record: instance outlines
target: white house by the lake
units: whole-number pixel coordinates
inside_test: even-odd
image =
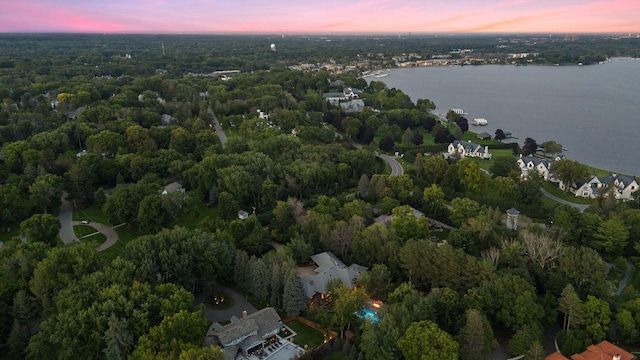
[[[488,149],[488,146],[482,146],[478,144],[474,143],[470,141],[466,142],[456,140],[449,144],[448,149],[448,153],[450,156],[457,155],[461,158],[466,157],[476,157],[486,159],[491,159],[491,154]]]

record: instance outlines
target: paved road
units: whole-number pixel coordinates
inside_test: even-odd
[[[620,283],[618,288],[616,292],[616,295],[620,295],[627,283],[632,272],[634,268],[633,264],[627,260],[626,259],[627,265],[627,269],[623,278]]]
[[[589,207],[590,207],[590,205],[580,204],[573,203],[557,197],[551,194],[544,189],[542,188],[540,189],[544,196],[549,198],[557,202],[568,205],[577,209],[581,212],[582,212]]]
[[[108,226],[104,224],[91,222],[87,224],[82,224],[81,221],[73,221],[73,205],[65,199],[66,194],[63,194],[62,203],[60,211],[59,219],[61,226],[59,236],[65,245],[80,241],[73,230],[73,226],[78,225],[86,225],[92,227],[102,234],[106,236],[106,241],[95,249],[98,252],[105,250],[117,242],[118,236],[114,228]]]
[[[220,140],[222,145],[223,150],[224,149],[226,145],[227,139],[226,135],[220,125],[218,119],[214,113],[211,109],[208,109],[208,113],[212,115],[214,120],[214,126],[216,133]]]
[[[391,172],[390,176],[395,176],[402,175],[404,171],[402,165],[393,157],[383,154],[378,154],[376,151],[376,156],[380,158],[386,162],[391,166]]]
[[[73,230],[73,223],[72,219],[73,215],[73,207],[71,203],[66,200],[65,201],[66,193],[62,197],[62,203],[59,216],[59,220],[61,225],[59,235],[64,244],[70,244],[79,241],[75,234]]]
[[[391,169],[391,176],[395,176],[402,175],[404,172],[402,165],[397,161],[395,157],[390,156],[383,154],[381,154],[376,151],[375,154],[377,157],[383,160],[390,165]],[[353,141],[350,141],[351,145],[359,149],[363,147],[363,145]]]

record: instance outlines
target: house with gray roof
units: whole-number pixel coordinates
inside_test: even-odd
[[[551,165],[553,162],[553,160],[544,158],[540,158],[531,156],[522,156],[516,161],[521,171],[522,176],[526,179],[531,172],[532,171],[537,171],[541,175],[544,180],[549,181],[551,176]]]
[[[491,153],[489,153],[488,146],[482,146],[478,144],[474,143],[470,141],[466,142],[455,140],[448,147],[448,152],[450,156],[457,155],[462,158],[467,156],[470,157],[476,157],[486,159],[491,159]]]
[[[311,256],[312,261],[318,266],[314,270],[315,275],[305,274],[300,277],[306,297],[311,298],[318,293],[322,298],[327,291],[327,283],[333,279],[339,279],[351,288],[355,286],[357,279],[361,273],[366,271],[368,268],[357,264],[353,264],[348,267],[331,252],[324,252]]]
[[[587,198],[595,198],[600,194],[612,189],[616,199],[625,200],[634,200],[634,193],[638,190],[639,186],[635,177],[633,176],[610,174],[604,177],[599,177],[594,174],[590,180],[584,183],[578,183],[573,185],[573,191],[575,195]]]
[[[226,359],[235,359],[240,354],[243,358],[248,357],[257,352],[262,352],[265,340],[275,337],[283,328],[283,324],[280,317],[273,307],[267,307],[249,315],[244,312],[242,319],[232,317],[229,324],[223,326],[217,322],[212,324],[206,334],[205,341],[207,345],[219,346],[224,354]]]
[[[364,110],[365,104],[363,100],[359,99],[355,99],[345,102],[341,102],[340,105],[342,109],[345,113],[361,112]]]

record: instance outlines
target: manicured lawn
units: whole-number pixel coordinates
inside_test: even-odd
[[[73,220],[76,221],[88,220],[94,222],[100,223],[111,226],[113,225],[110,223],[107,215],[103,213],[101,205],[95,205],[95,204],[87,208],[79,210],[74,210],[73,215]]]
[[[588,204],[590,205],[594,203],[594,200],[581,197],[568,193],[566,193],[559,188],[557,184],[545,181],[543,184],[543,188],[547,191],[553,195],[570,202],[578,204]]]
[[[311,349],[315,348],[319,346],[323,343],[324,336],[321,332],[309,327],[302,323],[298,321],[292,321],[285,324],[290,328],[297,333],[294,343],[302,347],[306,345]]]
[[[99,253],[99,255],[108,259],[113,259],[117,257],[128,243],[132,240],[140,236],[144,235],[144,233],[138,232],[136,227],[133,225],[125,225],[115,229],[118,235],[118,240],[114,245],[107,249]]]
[[[85,225],[77,225],[73,227],[75,234],[82,243],[89,243],[93,246],[96,247],[100,245],[106,241],[106,236],[100,233],[95,229],[89,226]],[[84,238],[81,237],[85,236],[90,234],[94,234],[94,235]]]
[[[220,216],[219,207],[209,207],[203,202],[197,204],[197,216],[192,216],[186,213],[186,212],[181,214],[176,221],[170,223],[168,227],[171,228],[177,225],[191,229],[195,229],[197,226],[204,218],[209,217],[215,218]]]

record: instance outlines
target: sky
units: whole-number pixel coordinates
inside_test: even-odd
[[[356,0],[102,0],[0,0],[0,32],[71,32],[94,33],[193,33],[202,34],[241,33],[294,34],[390,33],[394,34],[421,33],[640,33],[640,0]]]

